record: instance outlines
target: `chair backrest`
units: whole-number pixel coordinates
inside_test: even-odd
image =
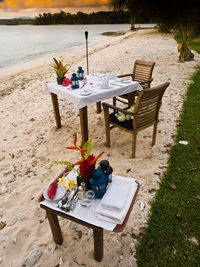
[[[135,109],[136,114],[135,119],[134,121],[133,119],[133,125],[134,129],[136,129],[141,130],[146,128],[158,121],[158,116],[160,107],[162,102],[162,98],[165,91],[169,84],[168,82],[156,87],[142,91],[139,94],[136,102]]]
[[[149,80],[152,78],[152,74],[155,64],[155,62],[149,62],[138,60],[136,60],[134,65],[133,70],[132,80],[135,81],[140,82],[144,81]],[[150,83],[152,82],[147,82],[142,85],[143,88],[150,88]]]

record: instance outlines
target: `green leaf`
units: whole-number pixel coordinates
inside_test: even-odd
[[[64,64],[64,70],[68,69],[68,71],[71,67],[71,65],[70,64],[66,64],[65,66]]]
[[[53,58],[53,59],[57,66],[59,65],[57,60],[55,59],[57,58]]]
[[[93,146],[93,144],[92,139],[90,139],[84,144],[84,148],[86,149],[85,155],[85,159],[87,159],[91,153]]]
[[[54,164],[59,165],[57,164],[66,165],[68,169],[68,170],[72,170],[73,168],[73,164],[67,161],[54,161]]]

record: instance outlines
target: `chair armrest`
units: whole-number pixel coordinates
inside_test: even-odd
[[[103,108],[110,108],[116,111],[119,111],[125,114],[132,115],[136,114],[133,110],[133,112],[128,111],[118,107],[111,105],[107,103],[103,102],[102,104]]]
[[[146,83],[150,83],[154,80],[153,79],[152,77],[151,79],[140,82],[139,81],[140,85],[142,85]]]
[[[132,74],[122,74],[124,75],[119,75],[116,77],[120,78],[128,76],[132,76]]]

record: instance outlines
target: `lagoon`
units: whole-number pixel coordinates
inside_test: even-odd
[[[130,29],[130,24],[100,24],[96,25],[50,25],[40,26],[26,25],[12,26],[0,25],[0,72],[5,68],[7,68],[21,64],[27,63],[31,61],[36,59],[40,59],[44,56],[50,53],[58,52],[61,50],[63,50],[82,47],[85,43],[85,37],[84,32],[87,30],[89,33],[88,39],[88,43],[91,45],[102,41],[109,37],[101,35],[103,32],[126,31]],[[135,26],[139,27],[138,28],[147,26],[143,24],[139,24]],[[148,26],[152,27],[154,26],[148,24]]]
[[[113,31],[125,31],[130,29],[130,24],[112,25],[105,25],[52,25],[38,26],[26,25],[12,26],[0,25],[0,42],[1,46],[0,51],[0,69],[12,65],[20,63],[25,63],[49,53],[54,52],[65,49],[78,47],[85,44],[85,37],[84,33],[86,30],[89,32],[88,41],[89,43],[93,44],[97,42],[102,41],[108,37],[100,35],[104,32]]]

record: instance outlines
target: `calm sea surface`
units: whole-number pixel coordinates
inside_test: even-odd
[[[104,24],[102,25],[58,25],[38,26],[26,25],[12,26],[8,26],[0,25],[0,70],[6,67],[23,63],[30,62],[31,60],[39,58],[44,55],[49,53],[54,52],[65,49],[77,47],[85,44],[85,37],[84,33],[86,30],[89,32],[88,41],[90,45],[103,40],[108,37],[100,35],[104,32],[115,31],[122,31],[131,29],[129,24],[118,24],[114,25],[108,24]],[[138,27],[142,27],[142,23],[141,25]]]

